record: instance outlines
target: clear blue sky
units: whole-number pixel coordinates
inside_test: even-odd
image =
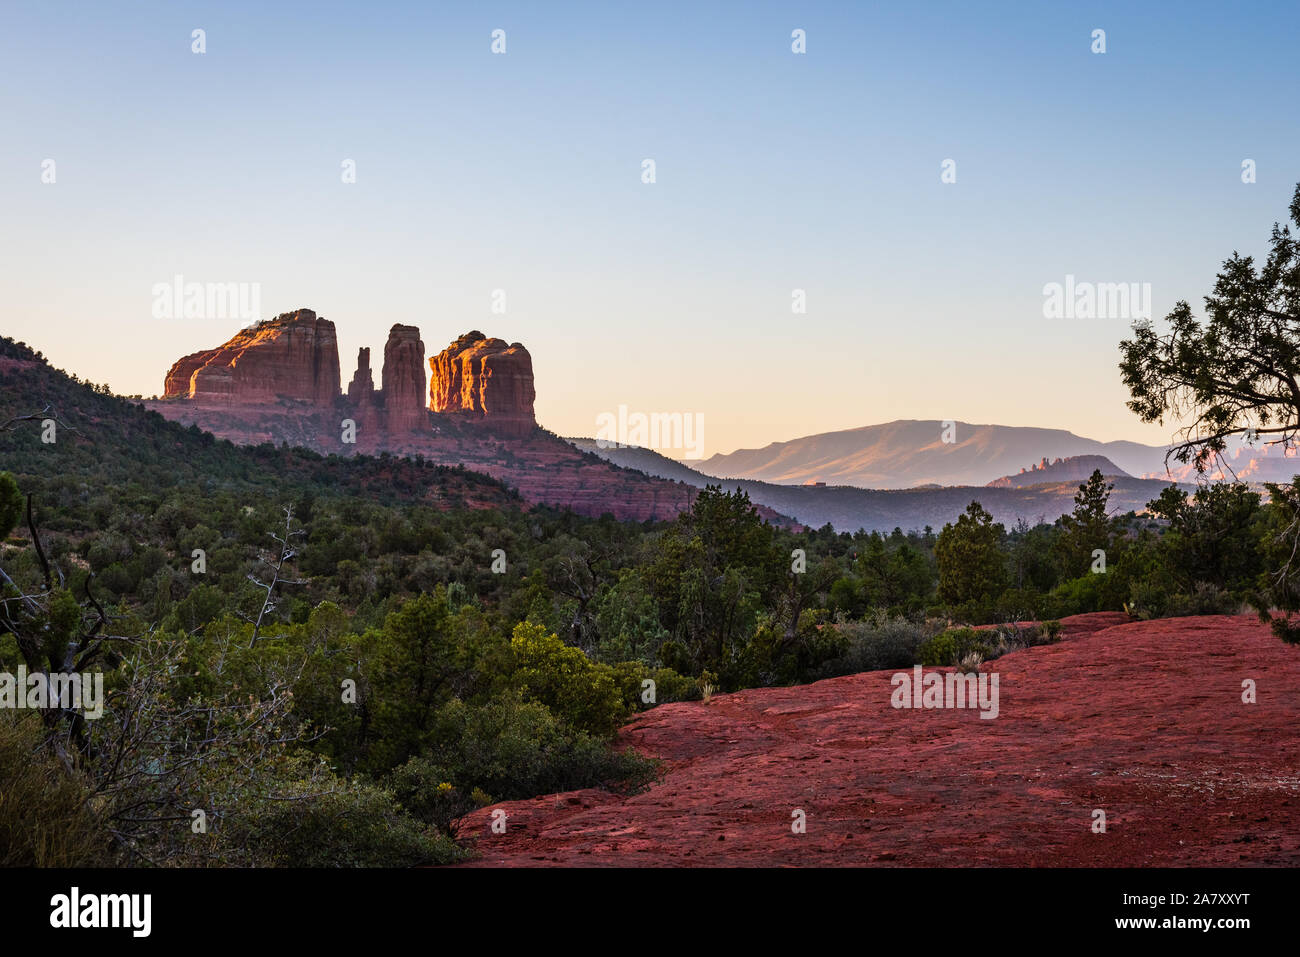
[[[706,453],[905,417],[1061,427],[1101,439],[1165,440],[1171,430],[1142,426],[1126,408],[1116,366],[1127,319],[1044,319],[1042,285],[1065,279],[1150,283],[1157,318],[1183,297],[1197,305],[1232,250],[1261,253],[1300,176],[1300,5],[1293,3],[732,3],[3,3],[0,11],[0,330],[42,349],[57,365],[125,393],[154,394],[175,357],[222,342],[237,330],[227,321],[152,318],[151,288],[178,273],[195,282],[259,282],[264,315],[310,306],[339,325],[345,383],[359,345],[380,348],[392,322],[418,324],[430,353],[471,328],[527,345],[534,358],[540,422],[562,434],[594,434],[597,414],[618,408],[703,413]],[[808,314],[790,314],[793,288],[807,289]],[[489,312],[494,288],[507,291],[507,315]],[[790,52],[792,29],[807,31],[807,54]],[[507,54],[489,52],[493,29],[506,30]],[[940,183],[940,163],[956,159],[957,183]],[[657,183],[641,183],[642,159],[657,161]],[[356,160],[357,183],[340,183],[342,160]],[[1241,161],[1256,160],[1258,182],[1241,183]],[[191,53],[192,29],[206,30],[207,53]],[[41,161],[57,161],[57,183],[41,183]],[[1093,29],[1106,30],[1107,53],[1090,52]]]

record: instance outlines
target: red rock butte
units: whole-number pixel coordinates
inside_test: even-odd
[[[500,479],[516,489],[526,502],[568,508],[583,514],[640,521],[672,518],[690,505],[698,491],[693,486],[622,469],[587,454],[537,426],[534,415],[535,392],[531,357],[524,346],[470,331],[428,360],[431,376],[425,393],[425,347],[418,327],[398,324],[391,328],[383,352],[382,389],[375,389],[370,348],[361,348],[345,393],[342,389],[335,324],[308,309],[298,309],[240,331],[222,346],[194,353],[177,361],[165,375],[164,398],[143,403],[167,418],[239,444],[287,444],[338,455],[390,453],[419,456],[435,464],[464,466]],[[773,521],[786,521],[768,508],[759,511]],[[430,488],[430,500],[452,508]],[[348,419],[356,426],[352,435],[342,426]]]
[[[383,353],[383,389],[374,389],[369,348],[362,348],[346,394],[342,393],[336,329],[332,322],[302,308],[244,329],[220,347],[191,354],[174,363],[164,379],[164,399],[185,399],[199,406],[255,410],[282,403],[302,403],[322,411],[349,413],[371,444],[384,444],[383,437],[425,432],[432,428],[423,401],[425,349],[418,327],[397,324],[391,328]],[[531,358],[521,343],[509,345],[475,331],[462,336],[429,362],[432,370],[429,409],[437,413],[462,414],[474,419],[484,430],[511,437],[527,437],[535,427],[533,404],[535,396]]]
[[[476,330],[461,336],[446,349],[429,360],[431,370],[429,407],[432,411],[482,417],[504,434],[527,436],[535,424],[533,408],[535,397],[531,357],[521,342],[507,345],[503,340],[487,337]]]
[[[282,397],[329,405],[340,392],[340,376],[335,324],[304,308],[260,323],[241,331],[222,346],[194,353],[177,361],[165,375],[164,398],[186,398],[206,405],[245,405],[266,403]]]

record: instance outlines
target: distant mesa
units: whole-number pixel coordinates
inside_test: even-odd
[[[508,483],[527,503],[569,508],[582,514],[638,521],[671,519],[689,507],[698,491],[695,485],[632,472],[593,459],[536,425],[532,360],[524,345],[491,338],[476,330],[463,335],[430,359],[417,326],[393,324],[381,354],[370,347],[359,348],[353,373],[341,381],[336,326],[309,309],[299,309],[243,329],[222,346],[189,354],[172,365],[165,376],[164,398],[142,403],[164,417],[238,444],[299,446],[328,455],[409,455],[429,464],[470,468]],[[442,509],[457,506],[431,485],[430,501]],[[792,521],[760,505],[760,512],[770,520],[794,526]]]
[[[1131,477],[1106,457],[1099,455],[1078,455],[1058,458],[1051,461],[1046,457],[1028,468],[1023,468],[1015,475],[1004,476],[987,483],[987,487],[1018,488],[1048,483],[1069,482],[1084,482],[1097,470],[1105,477]]]
[[[359,349],[356,368],[345,394],[342,390],[335,324],[306,308],[243,329],[219,348],[196,352],[177,361],[165,374],[164,399],[184,399],[201,408],[224,408],[252,413],[289,404],[302,404],[305,411],[340,412],[354,419],[371,444],[379,438],[425,433],[433,429],[425,403],[425,347],[416,326],[394,324],[383,350],[382,389],[375,389],[370,348]],[[475,331],[462,336],[429,362],[432,372],[427,409],[437,413],[462,413],[486,430],[508,437],[528,437],[535,427],[533,404],[535,397],[531,358],[521,343],[508,344]]]
[[[319,405],[332,403],[341,389],[335,324],[304,308],[257,324],[241,331],[219,348],[194,353],[175,362],[164,379],[164,398],[187,398],[206,405],[259,405],[287,397]]]

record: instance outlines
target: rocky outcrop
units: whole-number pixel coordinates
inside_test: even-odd
[[[533,408],[535,394],[531,357],[522,344],[488,337],[476,330],[462,336],[429,361],[431,371],[429,408],[435,412],[461,414],[481,418],[493,430],[503,435],[523,437],[529,435],[536,425]]]
[[[196,352],[174,363],[164,379],[164,399],[184,398],[202,406],[261,408],[282,399],[301,400],[323,412],[332,410],[340,392],[340,372],[335,325],[306,308],[244,329],[219,348]],[[393,325],[384,351],[383,390],[375,388],[369,348],[359,349],[356,370],[348,386],[346,411],[373,443],[380,433],[405,434],[429,429],[424,403],[424,345],[415,326]]]
[[[373,395],[374,391],[373,375],[370,366],[370,349],[366,347],[361,347],[358,352],[357,369],[349,386],[347,392],[349,399],[354,402],[363,400],[367,395]]]
[[[332,412],[340,393],[340,372],[335,324],[304,308],[246,328],[218,348],[191,353],[175,363],[165,376],[164,399],[186,399],[202,407],[261,409],[284,399],[309,403],[321,412]],[[535,427],[533,404],[535,396],[531,357],[521,343],[508,344],[475,331],[462,336],[430,361],[431,375],[428,410],[478,419],[488,430],[505,437],[528,437]],[[370,441],[383,444],[377,432],[395,436],[423,433],[431,428],[425,404],[424,344],[417,326],[395,324],[390,330],[383,354],[382,391],[375,388],[369,348],[360,349],[356,370],[348,386],[346,409],[370,434]]]
[[[174,364],[164,380],[165,398],[187,398],[206,405],[256,406],[282,399],[302,400],[317,405],[329,405],[341,392],[336,330],[333,323],[304,308],[248,327],[217,349],[194,353]]]
[[[166,375],[166,398],[144,404],[170,419],[240,444],[283,443],[338,455],[394,453],[479,471],[509,483],[527,503],[552,505],[595,517],[609,512],[617,518],[638,521],[670,519],[689,507],[698,489],[593,460],[559,438],[537,429],[533,414],[534,389],[531,359],[525,347],[470,332],[429,362],[433,372],[426,409],[423,344],[417,327],[398,324],[391,328],[383,353],[382,388],[376,389],[370,348],[361,348],[345,396],[339,393],[340,376],[334,327],[307,309],[244,330],[220,348],[198,352],[179,360]],[[353,419],[356,430],[340,429],[343,419]],[[456,507],[450,498],[442,507]]]
[[[357,368],[347,390],[348,402],[350,416],[357,424],[358,429],[362,435],[369,435],[381,426],[380,409],[381,398],[374,388],[373,377],[370,365],[370,348],[363,347],[358,350]]]
[[[1108,478],[1131,478],[1105,456],[1086,454],[1063,458],[1059,457],[1052,461],[1045,457],[1027,469],[1022,468],[1018,474],[1005,476],[986,483],[989,488],[1020,488],[1055,482],[1082,482],[1087,480],[1095,469]]]
[[[424,365],[425,350],[418,327],[396,324],[390,330],[384,353],[383,379],[384,427],[390,435],[427,431],[430,426],[423,399],[425,386]]]
[[[182,358],[172,365],[165,376],[164,397],[191,397],[192,379],[195,372],[209,361],[218,350],[213,349],[196,352]]]

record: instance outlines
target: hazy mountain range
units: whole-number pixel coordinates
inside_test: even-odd
[[[1193,482],[1194,470],[1171,460],[1172,473],[1165,470],[1166,447],[1126,441],[1103,442],[1079,436],[1065,430],[955,422],[945,437],[945,423],[935,420],[900,420],[894,422],[808,436],[755,449],[745,449],[687,464],[706,474],[796,485],[814,482],[878,489],[902,489],[928,485],[984,485],[1003,476],[1010,476],[1042,460],[1090,455],[1103,456],[1129,476]],[[1246,481],[1288,481],[1298,470],[1295,462],[1275,448],[1235,447],[1228,455],[1233,472]]]
[[[996,486],[928,486],[905,489],[867,489],[848,486],[787,485],[751,480],[710,476],[651,450],[637,447],[599,448],[593,439],[568,439],[573,445],[621,467],[694,485],[719,484],[726,490],[744,490],[753,502],[814,528],[829,524],[838,531],[875,530],[887,532],[897,527],[906,530],[937,529],[954,520],[973,500],[977,500],[1007,527],[1022,519],[1029,523],[1050,522],[1072,509],[1079,482],[1073,480],[1048,482],[1025,487],[1009,483]],[[1116,476],[1110,502],[1113,512],[1140,511],[1168,485],[1168,481]]]
[[[594,439],[570,438],[571,443],[616,465],[697,486],[720,483],[727,489],[743,489],[753,501],[816,528],[828,523],[840,531],[940,528],[976,499],[1002,523],[1050,521],[1071,510],[1078,486],[1096,467],[1114,483],[1110,503],[1112,512],[1141,511],[1172,481],[1190,488],[1196,477],[1193,469],[1171,461],[1173,473],[1164,470],[1165,447],[1129,442],[1098,442],[1063,430],[955,423],[955,442],[942,442],[944,422],[907,420],[803,438],[690,463],[673,460],[652,450],[631,446],[599,447]],[[1227,456],[1238,477],[1249,482],[1288,481],[1297,471],[1294,460],[1267,449],[1238,448]]]

